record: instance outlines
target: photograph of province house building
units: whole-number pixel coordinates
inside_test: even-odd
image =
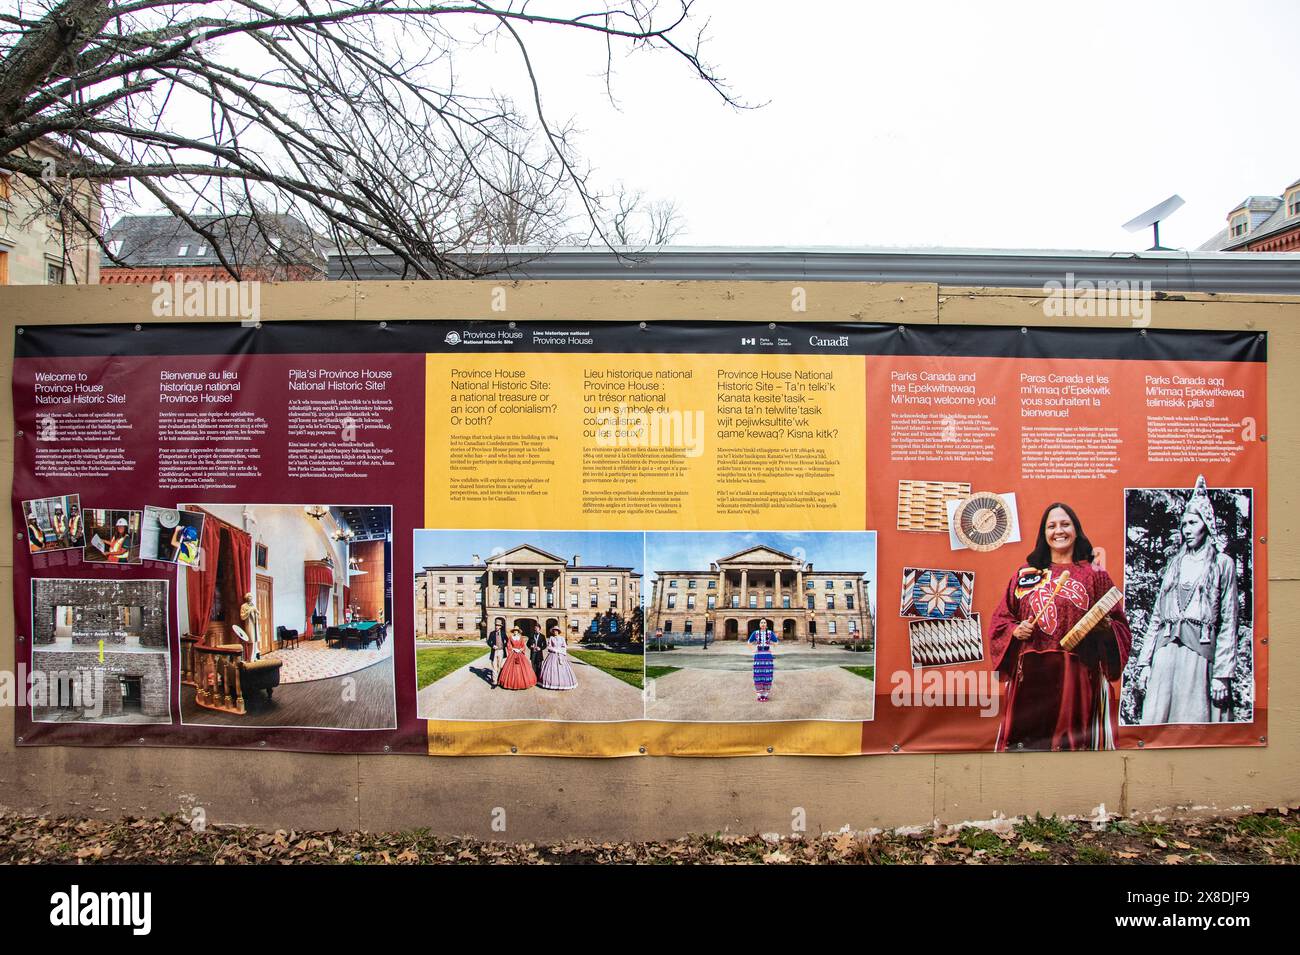
[[[168,581],[151,579],[107,580],[38,578],[32,581],[32,669],[42,677],[33,681],[33,721],[43,722],[171,723],[168,630]]]
[[[181,623],[181,716],[184,723],[229,725],[359,729],[395,728],[396,724],[392,657],[391,508],[387,506],[186,504],[183,508],[203,514],[198,563],[178,571],[178,612]]]
[[[647,718],[688,721],[733,721],[802,719],[867,720],[873,716],[876,537],[874,532],[797,533],[769,532],[701,533],[647,533],[645,561],[653,574],[647,608]]]
[[[413,556],[420,570],[414,577],[418,716],[424,719],[613,721],[642,717],[642,533],[416,530]]]

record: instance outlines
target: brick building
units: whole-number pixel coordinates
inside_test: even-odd
[[[1279,196],[1261,195],[1248,197],[1230,211],[1226,218],[1226,227],[1197,249],[1197,251],[1276,252],[1300,252],[1300,179],[1285,187]]]
[[[766,616],[784,641],[803,641],[813,636],[825,642],[872,638],[874,620],[869,598],[869,581],[862,570],[815,570],[813,563],[766,546],[755,546],[712,562],[707,570],[655,570],[651,600],[647,613],[647,635],[662,629],[666,638],[743,640],[758,627],[758,621]]]
[[[527,544],[522,544],[484,562],[476,554],[470,563],[426,566],[415,576],[416,630],[417,639],[482,639],[498,622],[508,630],[517,625],[529,636],[540,626],[546,632],[558,625],[570,640],[593,633],[608,634],[610,627],[624,631],[640,603],[641,574],[628,566],[583,565],[579,554],[568,560]]]
[[[146,284],[180,281],[206,282],[231,280],[226,261],[237,268],[243,280],[305,281],[324,280],[326,260],[318,238],[305,223],[290,215],[264,213],[192,216],[202,233],[173,215],[137,215],[120,217],[105,235],[106,245],[118,261],[106,260],[98,271],[100,284]]]
[[[100,276],[100,247],[83,223],[99,223],[101,215],[100,185],[84,179],[71,180],[60,172],[69,162],[78,161],[52,141],[42,139],[19,148],[14,155],[55,173],[51,179],[38,178],[18,172],[0,171],[0,285],[98,284]]]

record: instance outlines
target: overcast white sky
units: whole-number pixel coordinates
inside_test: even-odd
[[[1294,100],[1300,85],[1300,2],[1097,2],[1077,3],[919,2],[876,3],[698,0],[698,13],[711,20],[707,53],[741,96],[765,108],[736,113],[666,55],[637,55],[616,62],[617,110],[604,97],[597,46],[557,32],[529,37],[550,113],[575,117],[584,131],[581,147],[603,176],[679,202],[690,226],[677,244],[936,246],[1137,250],[1149,246],[1149,234],[1126,234],[1120,224],[1175,192],[1188,202],[1161,230],[1164,245],[1193,249],[1223,226],[1228,209],[1250,194],[1276,194],[1300,176],[1300,128]],[[519,96],[502,74],[501,91]]]

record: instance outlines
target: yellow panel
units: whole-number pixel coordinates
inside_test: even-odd
[[[717,756],[795,755],[847,756],[861,754],[861,723],[802,721],[767,723],[670,723],[650,721],[593,724],[534,721],[506,722],[432,721],[428,722],[429,755],[505,755],[609,757],[636,755]]]

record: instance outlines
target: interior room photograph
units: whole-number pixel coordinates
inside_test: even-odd
[[[367,729],[396,727],[392,654],[392,520],[389,506],[183,504],[183,508],[204,514],[198,562],[178,572],[178,616],[181,626],[181,713],[184,724]]]

